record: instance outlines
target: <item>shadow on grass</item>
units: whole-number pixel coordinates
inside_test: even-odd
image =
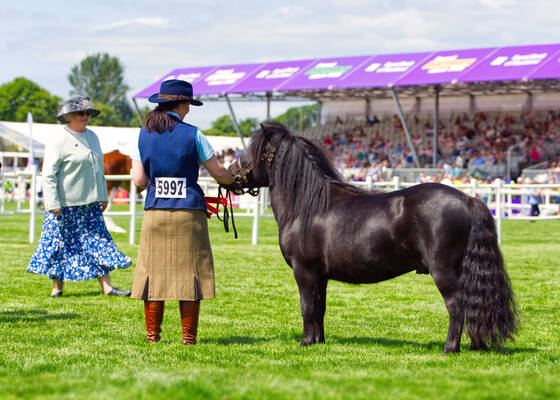
[[[0,311],[0,323],[7,322],[7,323],[28,322],[42,322],[50,320],[67,320],[71,319],[80,318],[81,316],[80,314],[70,313],[49,313],[44,310],[37,310]]]
[[[99,296],[103,295],[102,291],[98,290],[100,291],[87,292],[83,293],[69,293],[71,294],[64,293],[62,297],[84,297]]]
[[[225,346],[235,344],[251,344],[268,342],[276,339],[274,338],[253,337],[247,336],[232,336],[228,337],[209,339],[205,339],[204,342],[209,343],[214,343],[219,345],[223,345]]]
[[[379,345],[387,347],[395,347],[410,346],[428,349],[433,349],[438,348],[442,349],[444,345],[444,341],[433,341],[424,343],[405,340],[383,338],[365,337],[348,337],[330,336],[326,338],[328,342],[343,344],[354,344],[375,345]]]
[[[427,350],[442,350],[444,345],[444,341],[417,342],[404,340],[383,338],[361,337],[346,337],[332,336],[326,338],[327,342],[342,344],[350,344],[379,345],[387,347],[398,347],[409,346],[426,349]],[[479,352],[486,353],[494,353],[508,355],[508,354],[527,353],[534,353],[540,351],[535,348],[514,348],[499,346],[480,351],[479,351]],[[461,352],[470,352],[470,341],[463,341],[461,348]]]

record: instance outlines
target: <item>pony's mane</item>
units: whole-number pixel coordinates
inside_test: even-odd
[[[288,217],[292,218],[296,216],[302,219],[303,225],[308,226],[312,215],[326,211],[330,205],[332,185],[354,194],[364,194],[368,192],[344,182],[341,175],[334,167],[322,149],[306,138],[292,135],[284,125],[277,123],[266,123],[262,128],[253,134],[249,151],[249,165],[256,166],[263,154],[268,153],[267,144],[277,147],[273,157],[270,178],[270,187],[282,193],[283,204],[287,206]]]

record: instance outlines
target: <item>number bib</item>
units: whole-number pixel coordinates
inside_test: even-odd
[[[166,177],[155,177],[155,198],[186,198],[186,178]]]

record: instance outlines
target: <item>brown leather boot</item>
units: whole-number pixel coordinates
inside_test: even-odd
[[[145,307],[145,316],[147,336],[147,343],[157,342],[161,339],[160,335],[161,331],[160,327],[163,319],[164,311],[164,301],[144,301]]]
[[[192,345],[196,344],[197,330],[199,314],[200,305],[200,301],[180,301],[179,304],[180,308],[180,312],[182,324],[182,329],[183,345]]]

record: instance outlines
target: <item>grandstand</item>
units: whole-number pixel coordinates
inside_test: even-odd
[[[546,168],[557,161],[560,150],[560,113],[553,110],[502,112],[498,111],[456,112],[443,113],[439,119],[438,160],[439,175],[445,174],[463,177],[467,175],[490,179],[499,178],[517,178],[524,168],[536,165]],[[345,175],[357,179],[364,179],[367,174],[389,178],[386,174],[379,174],[380,169],[414,168],[412,156],[406,140],[402,124],[395,114],[366,117],[353,115],[334,116],[325,123],[303,131],[301,135],[322,143],[327,147],[337,168]],[[422,169],[432,168],[433,150],[433,118],[431,114],[409,114],[405,117]],[[417,170],[417,174],[407,174],[410,180],[413,176],[426,172]]]

